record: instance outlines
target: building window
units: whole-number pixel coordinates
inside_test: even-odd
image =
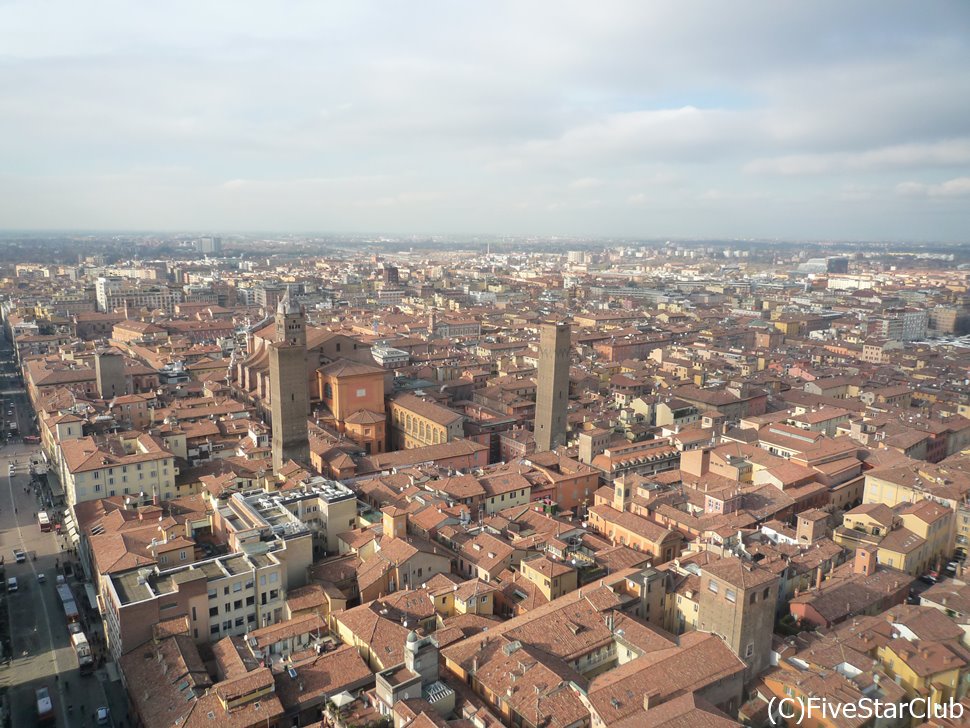
[[[715,581],[711,580],[708,585],[708,588],[710,592],[715,593],[715,594],[719,592],[718,584]]]
[[[753,654],[754,650],[754,646],[753,642],[746,644],[745,653],[745,657],[751,657]]]
[[[725,594],[726,600],[732,603],[736,603],[737,598],[736,591],[727,587]]]

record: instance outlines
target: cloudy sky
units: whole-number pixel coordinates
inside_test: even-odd
[[[0,228],[440,232],[663,237],[699,236],[876,239],[966,240],[970,229],[970,2],[950,2],[700,2],[521,2],[380,2],[131,2],[0,0]]]

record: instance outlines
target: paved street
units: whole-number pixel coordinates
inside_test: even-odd
[[[100,705],[110,705],[114,724],[118,725],[126,710],[123,690],[118,682],[111,683],[104,668],[81,677],[56,586],[57,568],[63,562],[62,539],[53,532],[40,532],[36,512],[47,505],[47,495],[32,487],[28,466],[30,455],[38,451],[38,445],[24,445],[18,436],[5,445],[0,441],[0,554],[4,558],[5,579],[17,577],[18,591],[5,593],[11,639],[9,662],[0,663],[0,687],[6,688],[14,728],[36,725],[35,689],[43,685],[47,686],[53,698],[57,727],[93,726],[92,712]],[[1,392],[5,430],[11,409],[21,435],[33,432],[33,414],[23,391]],[[82,583],[71,582],[78,605],[87,604]],[[26,563],[16,564],[14,548],[23,549],[29,555]],[[0,343],[0,357],[9,355],[6,340]],[[15,473],[8,478],[8,465],[15,463]],[[38,583],[37,573],[45,573],[46,583]]]
[[[55,559],[59,559],[60,549],[54,533],[41,533],[36,521],[38,499],[34,492],[24,493],[30,481],[26,465],[31,448],[19,444],[5,446],[0,452],[0,475],[4,480],[0,486],[0,552],[4,557],[6,578],[17,577],[19,590],[6,595],[10,623],[12,662],[0,672],[0,684],[8,686],[14,725],[32,725],[36,718],[33,690],[43,684],[47,685],[54,696],[60,725],[81,725],[67,720],[66,703],[58,693],[60,685],[53,679],[56,673],[69,680],[77,675],[77,662],[70,644],[68,630],[55,589]],[[28,553],[28,560],[20,565],[15,562],[13,552],[16,547]],[[14,476],[7,478],[9,462],[14,462],[17,469]],[[43,571],[48,578],[45,584],[39,584],[36,575]]]

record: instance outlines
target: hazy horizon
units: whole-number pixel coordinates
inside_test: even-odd
[[[754,3],[495,3],[473,6],[434,2],[417,5],[224,2],[151,6],[112,2],[69,3],[0,3],[0,227],[9,232],[292,232],[296,234],[476,235],[602,238],[965,242],[970,215],[970,7],[964,2]]]

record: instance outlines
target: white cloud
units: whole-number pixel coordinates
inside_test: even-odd
[[[963,194],[960,181],[970,174],[970,14],[948,3],[918,5],[898,0],[785,4],[768,13],[754,0],[694,2],[618,0],[603,7],[573,0],[454,5],[446,0],[416,4],[293,2],[273,14],[252,0],[172,1],[161,8],[136,2],[0,1],[0,220],[9,227],[114,227],[521,231],[596,234],[836,236],[867,231],[874,237],[962,237],[970,226],[970,209],[947,216],[912,215],[913,208]],[[850,220],[845,200],[866,199]],[[894,191],[911,199],[901,207]]]
[[[572,126],[556,137],[532,140],[520,146],[518,152],[526,162],[542,164],[579,163],[585,160],[601,163],[671,160],[676,161],[704,161],[730,153],[731,145],[750,138],[754,132],[752,115],[742,112],[685,106],[676,108],[614,113]]]
[[[595,177],[584,177],[573,180],[569,185],[570,189],[582,190],[599,188],[604,186],[604,181]]]
[[[896,193],[904,197],[927,198],[955,198],[970,197],[970,177],[959,177],[936,184],[929,184],[910,181],[901,183],[896,186]]]
[[[970,164],[970,138],[944,140],[932,143],[905,144],[862,151],[801,155],[792,155],[754,160],[745,165],[744,171],[750,174],[789,175],[811,175],[850,172],[865,172],[904,168],[962,166]]]

